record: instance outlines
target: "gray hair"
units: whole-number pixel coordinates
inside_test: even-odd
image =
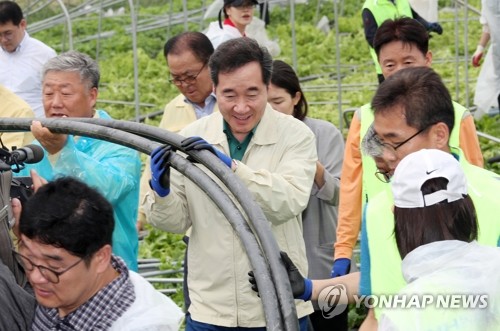
[[[46,74],[51,71],[66,72],[75,72],[79,73],[82,82],[87,84],[89,89],[94,88],[98,88],[100,77],[99,67],[96,61],[87,55],[76,51],[68,51],[57,56],[47,61],[43,68],[42,77],[45,78]]]
[[[361,145],[361,149],[362,153],[372,157],[379,157],[383,155],[383,146],[379,140],[374,130],[373,124],[371,124],[362,140]]]

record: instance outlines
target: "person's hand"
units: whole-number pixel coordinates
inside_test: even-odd
[[[18,238],[20,238],[19,225],[20,215],[21,217],[22,205],[21,200],[17,198],[11,198],[11,207],[13,215],[14,221],[12,228],[14,235]],[[32,184],[31,189],[35,192],[43,185],[47,184],[47,180],[39,175],[34,169],[30,169],[30,175],[32,180]]]
[[[56,134],[52,133],[49,129],[42,126],[41,122],[37,121],[33,121],[30,127],[30,129],[33,135],[47,152],[52,155],[58,153],[65,146],[67,139],[67,135],[63,134]]]
[[[17,238],[20,238],[19,223],[22,207],[21,201],[17,198],[12,198],[11,201],[11,207],[13,215],[14,221],[14,223],[12,227],[12,230],[14,234]]]
[[[231,169],[232,163],[232,159],[227,155],[217,149],[212,145],[207,142],[201,137],[193,136],[182,140],[181,145],[186,151],[195,150],[199,151],[204,149],[210,151],[215,155],[225,164]]]
[[[484,49],[484,47],[480,45],[478,45],[472,57],[472,65],[475,67],[479,67],[480,65],[480,61],[483,55]]]
[[[31,169],[30,171],[30,175],[32,180],[32,188],[34,192],[37,192],[38,189],[44,185],[48,183],[48,181],[44,178],[39,175],[35,169]]]
[[[341,276],[343,276],[349,273],[350,268],[351,260],[346,258],[339,258],[334,261],[331,272],[331,277],[333,278]]]
[[[291,284],[293,296],[297,299],[301,299],[305,301],[310,300],[312,293],[312,281],[309,279],[303,277],[298,269],[291,260],[288,256],[286,252],[281,251],[280,253],[281,257],[286,269],[289,280]],[[252,290],[258,293],[258,288],[256,282],[253,271],[248,272],[249,277],[249,281],[252,285]]]
[[[150,166],[151,172],[150,187],[161,197],[167,196],[170,192],[170,159],[172,151],[172,146],[168,145],[164,145],[156,148],[151,154],[151,159]]]
[[[440,35],[443,33],[443,29],[441,25],[438,22],[428,23],[427,30],[430,32],[435,32]]]

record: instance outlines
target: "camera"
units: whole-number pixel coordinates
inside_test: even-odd
[[[12,178],[10,190],[10,198],[18,198],[23,204],[34,192],[32,185],[32,181],[31,177],[16,177]]]

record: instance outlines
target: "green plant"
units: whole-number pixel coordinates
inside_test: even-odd
[[[338,9],[341,15],[338,19],[339,35],[333,30],[334,10],[333,1],[323,1],[316,17],[317,0],[310,0],[308,5],[296,5],[295,19],[297,42],[297,73],[301,77],[309,79],[302,83],[310,105],[310,115],[343,126],[341,112],[347,108],[358,107],[369,102],[377,86],[377,80],[364,36],[360,15],[361,1],[342,1]],[[83,38],[98,34],[99,15],[93,13],[73,20],[73,28],[77,42],[75,48],[98,59],[102,74],[98,107],[106,109],[116,119],[133,119],[137,115],[133,104],[114,104],[105,101],[125,101],[131,103],[135,102],[134,72],[132,46],[132,37],[127,28],[131,25],[128,8],[124,15],[103,18],[101,30],[110,34],[100,40]],[[471,14],[467,23],[469,44],[467,50],[464,43],[465,24],[461,21],[455,25],[456,12],[452,10],[441,10],[440,16],[445,32],[439,36],[433,36],[430,47],[434,55],[434,68],[442,76],[455,99],[462,104],[471,105],[478,70],[468,69],[469,81],[465,82],[465,71],[469,64],[462,57],[473,52],[479,35],[480,27],[477,17]],[[144,115],[163,108],[165,104],[178,94],[178,89],[167,81],[169,74],[163,55],[163,46],[166,40],[184,29],[183,23],[138,33],[138,94],[141,105],[138,115]],[[163,269],[177,269],[181,264],[184,252],[183,236],[167,233],[148,226],[149,234],[140,245],[140,256],[160,258]],[[293,57],[289,5],[275,7],[271,14],[271,24],[268,28],[269,37],[278,40],[282,51],[278,58],[292,64]],[[167,20],[169,13],[180,13],[183,8],[180,0],[167,3],[159,0],[142,0],[137,15],[140,20],[146,19]],[[56,48],[58,52],[68,49],[67,28],[60,24],[33,34],[37,38]],[[483,118],[477,122],[478,130],[500,138],[500,116]],[[50,5],[28,17],[28,23],[48,18],[61,13],[56,5]],[[485,159],[500,155],[499,144],[481,138],[480,142]],[[315,19],[327,15],[331,24],[332,30],[326,34],[315,29]],[[349,314],[352,327],[358,326],[364,312],[352,309]],[[188,10],[199,8],[206,1],[189,0]],[[440,8],[455,6],[455,1],[439,0]],[[337,41],[340,49],[339,81],[337,79]],[[182,294],[180,290],[173,298],[178,304],[182,305]],[[190,22],[187,27],[192,30],[200,30],[199,23]],[[500,174],[500,163],[486,166]],[[480,0],[469,0],[468,5],[480,8]],[[458,32],[458,51],[455,50],[455,26]],[[152,125],[158,125],[159,118],[146,121]],[[459,19],[463,17],[464,12],[460,7],[457,11]],[[74,1],[69,10],[83,1]],[[466,86],[471,92],[466,98]],[[456,51],[460,57],[456,61]],[[339,99],[343,102],[338,106]]]

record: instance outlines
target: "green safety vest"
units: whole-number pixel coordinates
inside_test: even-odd
[[[379,180],[374,174],[377,170],[375,162],[372,157],[362,153],[362,165],[363,169],[362,176],[362,205],[363,209],[367,201],[388,186],[387,184]],[[459,137],[461,122],[464,114],[467,110],[466,108],[457,103],[453,102],[455,114],[455,123],[449,139],[449,145],[452,147],[459,147]],[[360,114],[359,112],[361,126],[360,127],[360,145],[369,128],[373,123],[374,119],[374,115],[370,104],[366,104],[360,108]]]
[[[411,7],[408,0],[394,0],[394,4],[391,0],[366,0],[362,8],[370,10],[374,17],[378,27],[387,19],[393,19],[401,17],[408,17],[413,18]],[[377,74],[382,74],[382,71],[378,61],[378,59],[374,49],[370,46],[370,53],[375,64]]]
[[[384,190],[371,199],[367,207],[365,223],[367,232],[370,263],[371,294],[376,295],[396,294],[406,285],[401,270],[401,258],[398,251],[394,235],[393,197],[388,184]],[[498,246],[500,238],[500,223],[496,209],[499,202],[497,195],[500,190],[500,176],[494,173],[475,166],[468,163],[459,148],[452,148],[452,153],[458,155],[461,166],[465,173],[468,183],[468,193],[475,205],[479,228],[478,243],[490,246]],[[375,308],[375,314],[378,319],[381,312],[381,308]]]

